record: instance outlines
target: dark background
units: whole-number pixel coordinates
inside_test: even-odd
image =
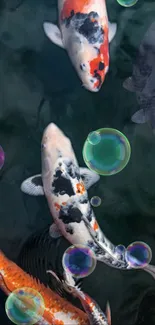
[[[155,18],[155,2],[141,0],[134,6],[130,8],[123,8],[114,0],[107,1],[109,20],[118,23],[117,35],[110,46],[111,63],[110,69],[103,86],[98,94],[91,93],[81,87],[81,83],[78,78],[65,51],[52,44],[44,34],[42,26],[45,19],[57,23],[57,11],[56,0],[28,0],[22,1],[10,0],[6,1],[0,0],[0,144],[4,149],[6,156],[5,164],[0,173],[0,247],[6,255],[32,274],[38,276],[44,283],[50,283],[50,279],[45,276],[45,268],[50,266],[61,273],[61,259],[64,249],[70,245],[63,239],[52,242],[48,236],[48,227],[51,222],[51,218],[45,198],[28,197],[20,192],[20,185],[23,180],[31,175],[39,173],[41,169],[40,142],[44,128],[51,122],[55,122],[71,139],[80,165],[84,166],[82,155],[83,144],[89,132],[102,127],[113,127],[123,132],[128,138],[131,144],[132,151],[131,158],[126,168],[118,174],[110,177],[101,177],[100,181],[89,190],[89,197],[96,194],[102,198],[102,205],[95,209],[96,216],[107,237],[115,244],[122,244],[127,245],[136,240],[142,240],[149,244],[152,250],[153,256],[151,263],[155,265],[155,171],[154,163],[155,151],[155,138],[148,125],[135,125],[130,122],[131,116],[138,108],[135,94],[127,92],[122,86],[123,80],[132,73],[132,64],[144,34],[151,23]],[[155,323],[155,282],[151,276],[142,271],[118,271],[107,266],[99,262],[93,274],[84,280],[83,289],[87,292],[105,309],[106,301],[110,301],[112,313],[112,325],[147,325]],[[0,291],[0,323],[4,325],[11,324],[5,315],[4,305],[6,297]]]

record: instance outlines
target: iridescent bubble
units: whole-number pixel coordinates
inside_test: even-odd
[[[0,145],[0,169],[3,167],[5,159],[5,154],[2,147]]]
[[[9,295],[6,301],[5,306],[6,313],[8,317],[14,324],[25,325],[25,324],[30,325],[36,324],[39,320],[40,321],[45,309],[44,301],[40,293],[39,293],[35,290],[31,288],[25,287],[17,289]]]
[[[71,273],[73,277],[78,278],[83,278],[91,274],[94,270],[96,266],[96,257],[93,251],[88,247],[84,245],[78,245],[74,246],[71,246],[65,251],[62,259],[62,263],[63,267],[66,271]]]
[[[120,244],[115,247],[115,251],[120,254],[124,253],[126,250],[125,246]]]
[[[144,242],[139,241],[131,243],[128,247],[127,247],[125,255],[126,259],[132,268],[143,268],[150,263],[150,262],[152,258],[152,253],[151,248]]]
[[[94,145],[98,144],[101,140],[101,137],[99,132],[95,131],[94,131],[90,133],[89,134],[87,138],[90,144]]]
[[[90,202],[92,206],[97,207],[101,205],[101,198],[97,196],[95,196],[91,198]]]
[[[95,145],[90,143],[90,142],[87,138],[84,144],[83,151],[83,157],[85,162],[89,169],[90,169],[101,175],[109,176],[117,173],[121,171],[127,164],[130,158],[131,150],[130,144],[128,140],[123,133],[115,129],[109,128],[105,128],[95,131],[100,134],[101,138],[100,142]]]
[[[139,1],[137,0],[117,0],[118,3],[122,6],[126,7],[130,7],[134,5]]]

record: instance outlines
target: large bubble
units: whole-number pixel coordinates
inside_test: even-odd
[[[93,138],[91,131],[91,142],[90,139],[90,133],[88,136],[84,144],[83,151],[83,157],[85,162],[89,169],[90,169],[101,175],[109,176],[117,173],[121,171],[127,164],[130,158],[131,150],[130,144],[128,140],[124,134],[119,131],[115,129],[109,128],[103,128],[93,132],[96,133]],[[99,141],[93,140],[97,138]]]
[[[63,267],[66,271],[71,273],[73,277],[78,278],[83,278],[91,274],[94,270],[96,266],[96,257],[92,250],[88,247],[84,245],[77,245],[75,246],[70,246],[64,253],[62,260]]]
[[[137,0],[117,0],[118,3],[122,6],[126,7],[130,7],[134,5],[139,1]]]
[[[5,159],[5,154],[2,147],[0,145],[0,169],[3,167]]]
[[[43,298],[42,297],[37,291],[31,288],[27,287],[22,287],[24,288],[17,289],[9,295],[6,301],[5,306],[6,313],[8,317],[14,324],[23,325],[27,324],[28,325],[32,325],[37,323],[41,318],[44,312],[45,307]]]
[[[126,259],[132,268],[143,268],[149,264],[152,258],[152,253],[151,248],[144,242],[138,241],[130,244],[127,248],[125,255]]]

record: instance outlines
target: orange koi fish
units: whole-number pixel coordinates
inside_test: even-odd
[[[107,13],[105,0],[58,0],[59,24],[60,29],[55,25],[48,22],[44,22],[43,26],[46,34],[52,42],[61,47],[66,49],[73,65],[82,81],[84,87],[90,91],[97,92],[101,87],[109,67],[109,43],[113,38],[116,32],[116,24],[108,23]]]
[[[35,325],[90,325],[86,314],[81,310],[71,305],[68,301],[61,297],[50,289],[45,287],[43,283],[42,285],[39,280],[34,278],[25,272],[13,262],[11,261],[0,251],[0,287],[6,295],[8,295],[15,290],[24,287],[29,287],[34,289],[40,293],[44,300],[45,308],[43,315],[40,321]]]

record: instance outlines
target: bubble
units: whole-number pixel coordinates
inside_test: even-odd
[[[45,307],[43,298],[42,297],[37,291],[31,288],[25,287],[14,290],[10,295],[9,295],[6,301],[5,306],[6,313],[8,317],[14,324],[25,325],[25,324],[30,325],[36,324],[41,318],[44,312]]]
[[[134,5],[139,1],[137,0],[117,0],[118,3],[122,6],[126,7],[130,7]]]
[[[120,244],[115,247],[115,251],[120,254],[124,253],[126,250],[125,246]]]
[[[101,205],[101,198],[97,196],[95,196],[91,198],[90,202],[92,206],[97,207]]]
[[[101,137],[99,132],[95,131],[94,131],[90,133],[89,134],[87,138],[90,144],[94,145],[98,144],[101,140]]]
[[[2,147],[0,145],[0,169],[3,167],[5,159],[5,154]]]
[[[62,260],[63,268],[67,271],[71,273],[73,277],[78,278],[83,278],[91,274],[94,270],[96,266],[96,257],[93,251],[88,247],[84,245],[77,245],[75,246],[70,246],[64,253]]]
[[[93,146],[87,138],[84,144],[83,151],[83,158],[88,168],[92,170],[101,175],[109,176],[117,173],[121,171],[127,164],[130,158],[131,150],[130,144],[128,140],[123,133],[115,129],[109,128],[103,128],[95,131],[100,134],[101,138],[100,142]]]
[[[127,248],[125,255],[126,259],[132,268],[142,268],[149,264],[152,258],[152,253],[151,249],[146,243],[139,241],[138,241],[130,244]]]

